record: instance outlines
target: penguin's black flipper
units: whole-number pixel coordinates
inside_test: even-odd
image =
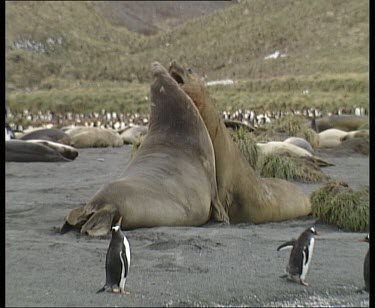
[[[277,249],[277,251],[278,251],[289,248],[293,248],[297,241],[296,239],[292,239],[292,240],[286,242],[280,245]]]

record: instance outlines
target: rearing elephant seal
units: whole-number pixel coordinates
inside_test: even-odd
[[[295,185],[285,180],[273,178],[258,178],[254,170],[248,163],[232,139],[212,102],[208,92],[202,80],[196,75],[180,67],[176,62],[172,62],[169,69],[171,75],[180,85],[183,90],[191,98],[198,109],[205,123],[214,147],[216,167],[216,178],[218,186],[219,198],[227,212],[231,223],[247,222],[260,223],[293,219],[301,216],[305,216],[311,213],[311,205],[308,196]]]
[[[214,149],[205,125],[197,109],[192,101],[181,89],[177,83],[158,62],[152,64],[152,71],[154,80],[151,86],[151,111],[149,129],[144,141],[125,170],[123,178],[103,186],[84,207],[74,209],[67,215],[66,222],[61,230],[62,234],[73,226],[80,228],[81,232],[97,236],[106,234],[116,220],[122,217],[122,228],[129,229],[158,226],[199,226],[204,224],[211,218],[222,221],[228,221],[228,217],[219,200],[216,181]]]

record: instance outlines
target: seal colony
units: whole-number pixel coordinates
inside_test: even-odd
[[[309,198],[295,185],[285,180],[270,178],[260,179],[232,140],[223,120],[219,115],[210,98],[202,80],[196,75],[183,69],[172,61],[168,71],[155,61],[151,68],[154,80],[151,86],[151,114],[148,132],[142,144],[126,168],[123,178],[103,186],[85,206],[73,209],[68,214],[61,230],[62,234],[72,229],[79,229],[81,233],[97,236],[107,234],[115,222],[122,216],[121,228],[126,229],[160,226],[200,226],[211,220],[229,223],[249,222],[260,223],[292,219],[310,214],[311,206]]]

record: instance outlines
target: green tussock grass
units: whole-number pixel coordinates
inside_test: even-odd
[[[272,123],[267,125],[264,129],[261,129],[255,132],[256,137],[254,138],[258,141],[282,141],[291,136],[304,138],[305,140],[309,142],[314,149],[318,149],[319,141],[318,136],[314,130],[308,127],[308,124],[310,121],[301,116],[295,115],[289,115],[278,119]]]
[[[348,187],[345,183],[332,182],[313,192],[310,197],[312,206],[312,214],[326,223],[335,225],[338,227],[347,231],[358,232],[368,232],[370,220],[369,213],[369,192],[368,188],[362,190],[356,191]]]
[[[317,164],[310,160],[305,159],[297,157],[293,157],[286,155],[273,155],[261,155],[258,161],[257,169],[261,177],[274,177],[291,181],[307,182],[308,183],[321,182],[327,179],[326,175],[322,172]]]
[[[133,84],[130,86],[125,83],[110,88],[104,86],[100,83],[87,85],[86,83],[69,84],[69,89],[60,89],[42,90],[34,91],[29,93],[25,92],[18,92],[8,96],[7,104],[13,112],[20,112],[26,108],[32,112],[49,110],[54,112],[63,113],[69,112],[86,113],[95,111],[99,111],[103,109],[110,111],[121,112],[132,112],[149,113],[149,85]]]
[[[234,130],[230,130],[230,133],[234,141],[239,148],[241,152],[250,165],[251,167],[255,168],[257,162],[258,156],[258,150],[255,139],[253,138],[251,133],[248,132],[245,128],[241,127],[238,129]]]

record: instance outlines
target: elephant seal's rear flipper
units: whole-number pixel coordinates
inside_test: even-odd
[[[103,236],[107,234],[109,229],[111,228],[116,217],[118,218],[119,216],[118,212],[115,207],[110,205],[107,205],[95,212],[82,227],[80,232],[83,234],[87,234],[91,236]]]

